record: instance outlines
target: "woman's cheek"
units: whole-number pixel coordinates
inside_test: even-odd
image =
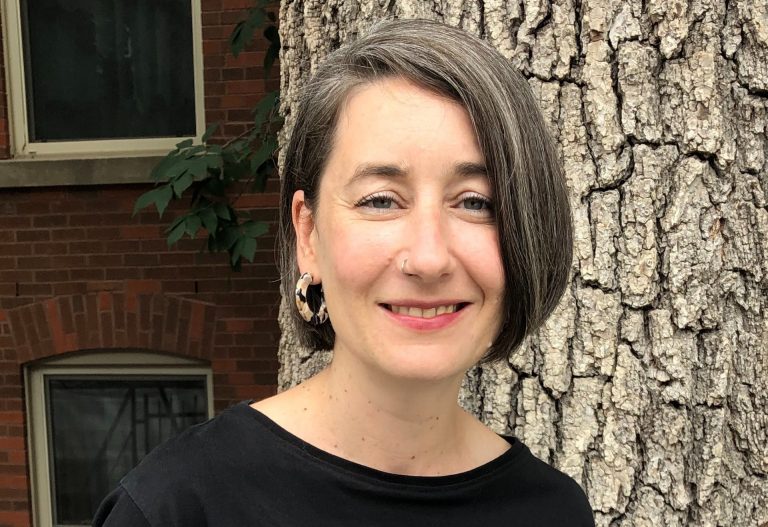
[[[398,251],[396,245],[401,236],[395,226],[387,225],[383,222],[370,222],[366,224],[335,229],[331,238],[328,254],[332,256],[330,264],[337,279],[351,285],[358,282],[369,283],[388,266],[397,255]]]

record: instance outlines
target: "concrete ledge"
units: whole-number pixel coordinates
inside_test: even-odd
[[[112,184],[145,183],[150,181],[149,176],[153,167],[163,158],[152,156],[148,157],[105,158],[96,159],[20,160],[15,159],[0,161],[0,188]]]

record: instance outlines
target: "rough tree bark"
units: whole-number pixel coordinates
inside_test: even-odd
[[[383,16],[435,18],[488,39],[528,78],[558,141],[572,197],[576,237],[572,284],[550,322],[506,363],[468,372],[460,402],[497,431],[518,435],[538,456],[570,474],[587,490],[599,526],[757,526],[768,522],[768,86],[768,6],[765,0],[419,0],[283,0],[280,11],[282,94],[288,133],[298,88],[327,53]],[[297,347],[283,315],[280,387],[290,386],[312,374],[328,360],[328,353],[312,354]]]

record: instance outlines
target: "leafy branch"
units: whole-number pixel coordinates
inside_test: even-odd
[[[253,123],[245,132],[221,145],[207,143],[220,124],[216,123],[209,126],[202,138],[202,144],[195,144],[191,138],[179,143],[153,169],[150,176],[156,187],[136,199],[133,214],[153,204],[161,218],[172,200],[190,199],[189,212],[176,217],[165,231],[169,248],[185,236],[195,239],[201,229],[207,233],[207,249],[211,252],[227,251],[232,269],[240,271],[243,258],[252,263],[257,247],[257,238],[268,231],[268,224],[251,219],[247,213],[237,211],[233,206],[244,192],[264,192],[267,180],[276,170],[277,133],[283,123],[278,111],[279,93],[275,91],[266,94],[252,110]],[[264,59],[263,70],[266,78],[279,54],[280,44],[274,13],[267,11],[269,0],[258,0],[256,6],[250,9],[245,19],[236,25],[229,39],[230,50],[236,58],[260,28],[264,28],[262,34],[270,43]]]

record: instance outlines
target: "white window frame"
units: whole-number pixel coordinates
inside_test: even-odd
[[[194,137],[66,141],[31,143],[29,139],[25,79],[21,13],[19,0],[2,0],[2,20],[4,40],[9,128],[11,156],[17,159],[56,159],[103,158],[133,156],[151,156],[164,155],[181,141],[190,138],[196,143],[200,143],[205,129],[201,0],[191,0],[193,40],[193,67],[195,98],[195,121],[196,131]]]
[[[53,527],[52,497],[51,493],[52,477],[49,461],[48,429],[46,414],[45,387],[47,377],[64,375],[81,376],[112,376],[145,378],[153,376],[202,376],[206,378],[207,408],[208,419],[214,416],[212,369],[199,361],[166,355],[141,352],[111,350],[107,352],[93,352],[53,358],[24,367],[28,450],[29,454],[33,526],[38,527]]]

